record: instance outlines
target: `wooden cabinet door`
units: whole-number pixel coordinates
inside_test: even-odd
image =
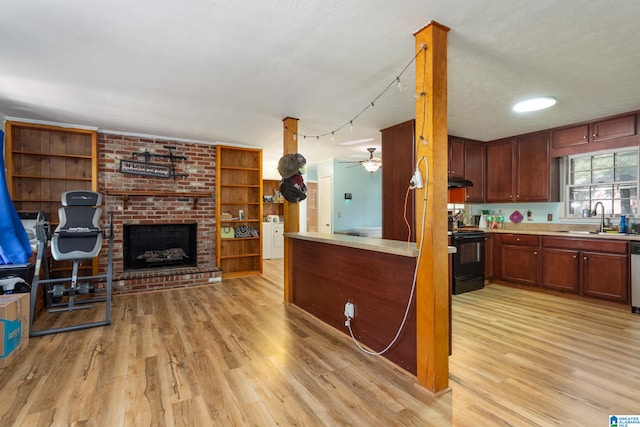
[[[552,142],[553,148],[563,148],[577,145],[586,144],[589,142],[589,124],[580,125],[553,131],[553,135]]]
[[[493,277],[493,266],[494,258],[493,254],[494,248],[494,236],[486,233],[485,238],[485,280],[491,280]]]
[[[582,279],[581,286],[581,294],[626,303],[628,299],[629,280],[628,275],[628,255],[612,254],[584,251],[580,259]]]
[[[575,293],[579,293],[579,252],[574,250],[549,248],[542,249],[542,278],[541,283],[542,287]]]
[[[593,123],[592,128],[592,141],[597,142],[637,135],[636,119],[637,115],[630,115],[621,117],[597,122]]]
[[[516,165],[515,169],[516,175],[515,200],[520,201],[550,201],[550,178],[551,170],[550,165],[549,142],[549,133],[545,132],[536,134],[518,137],[516,141]]]
[[[518,246],[502,245],[502,280],[531,285],[537,285],[539,282],[539,256],[537,248],[526,246]]]
[[[449,159],[448,174],[450,177],[465,178],[465,144],[464,140],[452,136],[449,140]]]
[[[514,145],[512,139],[508,139],[488,143],[486,147],[486,158],[487,162],[486,167],[486,202],[510,202],[515,200],[513,192],[514,172]]]
[[[469,180],[473,183],[473,187],[465,187],[465,201],[470,202],[483,203],[485,198],[484,184],[485,168],[485,143],[468,141],[465,143],[464,162],[465,178]]]

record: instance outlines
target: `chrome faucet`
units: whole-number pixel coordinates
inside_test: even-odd
[[[592,217],[597,215],[597,209],[598,205],[600,205],[602,209],[602,213],[600,227],[599,232],[603,233],[605,230],[604,231],[605,225],[605,220],[604,218],[605,214],[605,210],[603,205],[602,202],[597,202],[594,207],[594,209],[592,213]]]

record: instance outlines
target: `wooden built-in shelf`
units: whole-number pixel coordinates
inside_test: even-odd
[[[199,198],[208,197],[212,197],[214,193],[196,192],[186,192],[164,191],[147,191],[126,190],[122,191],[107,191],[106,195],[115,196],[119,196],[123,197],[124,210],[128,209],[129,197],[165,197],[188,198],[193,198],[193,208],[196,209]]]
[[[55,157],[59,158],[80,159],[86,159],[90,160],[94,157],[91,155],[83,155],[63,153],[58,153],[52,152],[54,153],[42,152],[31,151],[17,150],[13,150],[13,154],[17,154],[35,156]]]
[[[48,180],[53,180],[76,181],[86,181],[91,182],[93,178],[89,177],[67,177],[47,176],[29,175],[13,174],[13,178],[33,179]]]

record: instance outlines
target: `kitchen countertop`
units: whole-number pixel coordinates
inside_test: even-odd
[[[559,237],[576,238],[603,239],[610,239],[630,241],[640,241],[640,235],[613,233],[594,233],[582,230],[561,231],[557,230],[513,229],[488,229],[468,228],[471,230],[481,230],[488,234],[522,234]],[[466,229],[460,229],[460,231],[464,231]]]
[[[354,236],[348,235],[311,232],[294,232],[296,233],[286,232],[285,237],[311,241],[349,247],[359,249],[367,250],[396,255],[412,257],[417,257],[418,251],[414,242],[409,243],[404,241],[389,240],[385,239]],[[448,253],[455,253],[456,249],[452,246],[448,246]]]

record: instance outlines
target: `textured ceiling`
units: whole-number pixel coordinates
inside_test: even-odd
[[[449,27],[449,133],[483,141],[640,109],[640,30],[640,3],[636,0],[526,0],[403,0],[305,1],[301,0],[243,1],[188,0],[177,2],[150,0],[115,0],[39,2],[4,0],[0,5],[0,117],[96,127],[104,130],[261,147],[265,150],[265,176],[277,177],[274,164],[282,153],[282,118],[299,117],[299,133],[309,135],[330,133],[356,116],[397,77],[415,54],[413,33],[433,19]],[[365,159],[367,146],[380,147],[379,130],[414,117],[415,102],[413,98],[414,64],[402,76],[404,91],[393,87],[355,120],[353,131],[347,126],[330,137],[301,139],[298,150],[312,163],[328,158]],[[554,95],[559,101],[554,108],[524,116],[511,112],[512,103],[532,95]]]

